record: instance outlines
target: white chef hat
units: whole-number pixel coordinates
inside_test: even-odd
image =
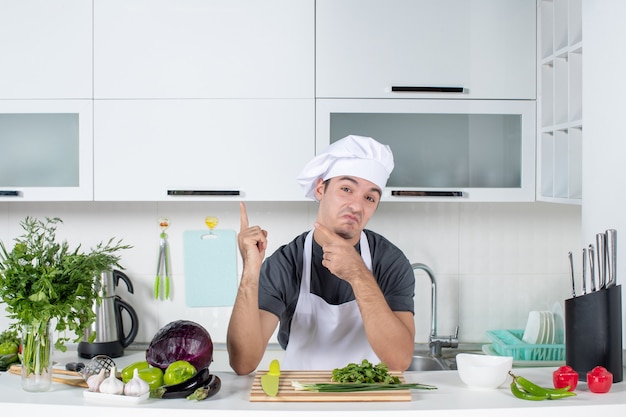
[[[324,180],[342,175],[360,177],[373,183],[383,189],[394,167],[393,155],[389,146],[380,143],[369,137],[350,135],[333,143],[323,152],[313,158],[304,168],[297,179],[304,191],[306,197],[315,200],[315,184],[320,177]]]

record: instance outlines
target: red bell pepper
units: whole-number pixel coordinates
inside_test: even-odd
[[[577,385],[578,381],[578,373],[571,367],[567,365],[563,365],[553,372],[553,383],[555,388],[562,388],[569,387],[569,391],[574,391]]]
[[[601,366],[596,366],[591,370],[587,372],[587,382],[589,390],[594,393],[604,393],[608,392],[611,388],[613,381],[613,377],[612,373],[605,368]]]

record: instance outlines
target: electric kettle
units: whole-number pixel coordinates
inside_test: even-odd
[[[96,278],[101,298],[101,303],[95,302],[93,307],[96,317],[95,322],[85,330],[82,340],[78,345],[78,356],[85,358],[92,358],[98,355],[106,355],[113,358],[122,356],[125,348],[133,342],[138,332],[138,318],[135,310],[114,292],[120,280],[124,281],[130,293],[134,291],[133,286],[128,276],[117,270],[109,270],[103,272]],[[130,319],[130,328],[127,333],[124,328],[123,311],[127,312]],[[88,342],[95,334],[94,342]]]

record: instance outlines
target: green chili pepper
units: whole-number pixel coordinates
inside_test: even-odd
[[[530,400],[537,401],[546,400],[548,396],[544,395],[534,395],[520,389],[515,380],[513,380],[510,385],[511,392],[512,392],[515,397],[526,400]]]
[[[509,371],[509,373],[513,379],[510,386],[511,391],[517,398],[536,401],[549,399],[550,400],[564,398],[577,395],[576,393],[569,391],[569,387],[559,388],[548,388],[542,387],[534,383],[523,377],[516,375]]]

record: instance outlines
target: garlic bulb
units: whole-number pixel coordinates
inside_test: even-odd
[[[118,395],[123,394],[124,388],[124,383],[116,377],[116,367],[112,367],[110,371],[110,375],[101,382],[99,389],[101,393]]]
[[[151,390],[148,383],[139,377],[137,368],[135,368],[133,372],[133,378],[129,381],[128,381],[124,387],[124,394],[128,396],[133,396],[138,397],[147,393]]]
[[[88,377],[87,382],[88,386],[88,390],[92,392],[99,392],[99,388],[102,382],[106,378],[105,375],[105,370],[103,367],[98,374],[95,374]]]

